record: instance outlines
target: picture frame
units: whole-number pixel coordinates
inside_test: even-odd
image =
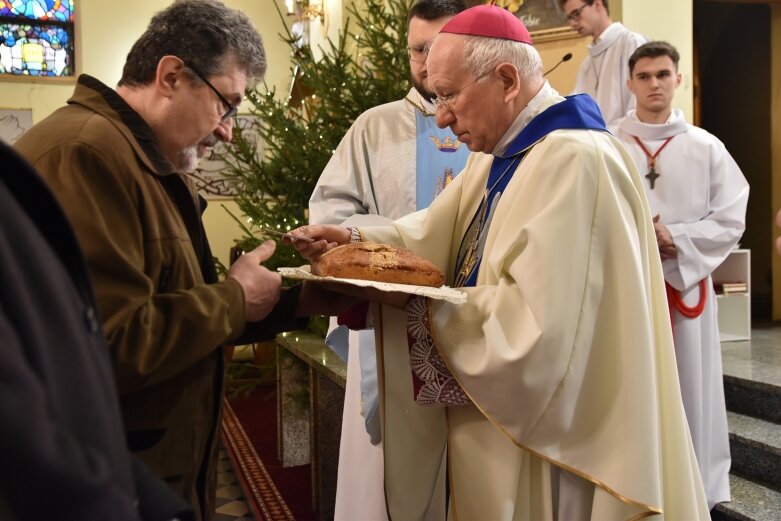
[[[543,42],[571,38],[576,38],[580,36],[576,31],[572,30],[566,17],[557,0],[523,0],[515,15],[523,21],[529,31],[533,41],[536,44]]]
[[[6,108],[0,107],[0,140],[8,144],[12,144],[28,129],[33,125],[32,109],[26,108]]]

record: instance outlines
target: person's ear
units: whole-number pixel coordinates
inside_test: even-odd
[[[177,86],[177,82],[180,82],[183,76],[185,66],[183,61],[178,57],[171,55],[166,55],[160,59],[156,70],[155,85],[156,89],[165,97],[171,97]]]
[[[512,101],[519,93],[521,84],[518,69],[512,64],[508,62],[504,62],[496,67],[494,73],[499,77],[503,84],[504,98],[505,103]]]
[[[682,74],[680,73],[676,73],[676,82],[675,86],[676,90],[680,85],[682,80]]]
[[[633,94],[637,95],[636,94],[633,87],[633,81],[631,75],[627,80],[626,82],[628,90]]]

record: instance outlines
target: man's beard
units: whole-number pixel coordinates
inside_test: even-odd
[[[199,160],[197,149],[197,144],[186,148],[179,153],[175,165],[176,169],[183,172],[192,172],[196,170]]]
[[[430,91],[425,87],[423,82],[418,81],[415,77],[411,75],[410,79],[412,84],[415,88],[424,98],[428,100],[432,100],[436,97],[434,93]]]
[[[200,158],[198,151],[199,145],[203,145],[209,148],[211,148],[218,144],[219,140],[215,134],[212,133],[204,139],[199,142],[199,144],[187,147],[178,154],[177,159],[174,166],[180,171],[185,172],[194,172],[198,166]]]

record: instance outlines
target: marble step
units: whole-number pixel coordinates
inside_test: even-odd
[[[728,410],[781,424],[781,328],[773,327],[753,328],[751,341],[725,342],[721,343],[726,403]]]
[[[730,479],[732,502],[722,503],[716,506],[711,513],[712,521],[776,521],[781,519],[781,492],[741,477],[731,474]]]
[[[739,475],[758,480],[781,489],[781,425],[733,412],[727,411],[729,429],[730,445],[732,457],[732,470]]]
[[[781,387],[770,385],[760,382],[724,374],[724,385],[726,404],[728,410],[759,418],[781,424]]]

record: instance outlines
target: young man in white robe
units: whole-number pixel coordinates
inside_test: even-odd
[[[613,132],[622,140],[645,179],[643,183],[652,213],[670,304],[678,370],[684,405],[709,505],[730,500],[729,471],[731,463],[724,392],[716,299],[711,274],[736,246],[744,231],[749,186],[740,169],[721,141],[703,129],[686,123],[682,111],[672,108],[673,95],[681,80],[677,68],[679,57],[677,50],[666,42],[650,42],[637,49],[628,62],[629,79],[627,85],[637,98],[637,107],[618,123]]]
[[[558,0],[572,28],[582,36],[589,36],[594,39],[588,47],[588,54],[579,68],[573,93],[587,93],[595,99],[601,110],[605,121],[609,126],[622,117],[635,106],[634,97],[626,86],[628,75],[626,68],[627,61],[635,49],[647,41],[645,37],[628,29],[619,22],[613,22],[609,14],[608,0]]]
[[[360,226],[387,223],[428,206],[434,198],[462,169],[469,153],[450,130],[437,127],[434,116],[433,96],[427,87],[426,57],[433,38],[450,18],[467,7],[462,0],[419,0],[408,11],[408,48],[412,87],[405,98],[370,109],[359,116],[343,138],[319,179],[310,200],[309,221],[313,224],[328,223]],[[383,521],[387,519],[384,491],[384,472],[378,397],[374,330],[349,331],[345,325],[336,327],[336,320],[332,320],[332,328],[326,341],[348,364],[340,447],[335,512],[335,520]],[[429,519],[444,519],[445,504],[443,500],[438,508],[431,508]]]
[[[392,519],[422,519],[421,503],[410,499],[435,490],[425,471],[432,463],[427,448],[447,440],[450,518],[463,520],[636,519],[654,515],[671,520],[710,519],[681,401],[661,267],[651,217],[637,169],[619,141],[607,132],[597,106],[589,96],[562,97],[543,80],[541,60],[522,21],[497,6],[479,5],[456,15],[435,38],[427,63],[430,85],[437,98],[437,124],[451,129],[472,152],[464,170],[427,208],[381,227],[306,226],[291,233],[319,239],[312,243],[294,242],[307,258],[356,239],[403,245],[442,268],[448,285],[460,287],[467,297],[463,304],[359,288],[356,293],[388,305],[376,325],[379,353],[387,502]],[[399,342],[398,330],[407,331],[407,337]]]

